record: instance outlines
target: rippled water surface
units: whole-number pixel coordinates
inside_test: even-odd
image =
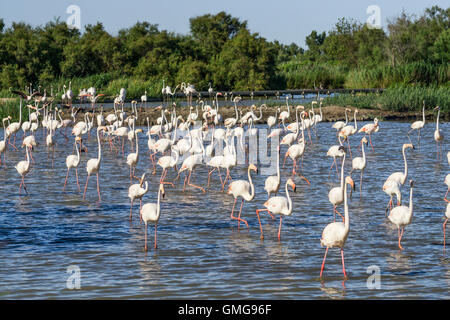
[[[229,218],[234,198],[220,192],[218,177],[213,175],[211,189],[205,195],[193,187],[182,193],[182,178],[174,188],[167,186],[158,229],[158,250],[153,249],[153,226],[149,227],[149,252],[144,252],[144,226],[139,223],[137,203],[134,207],[134,218],[131,224],[128,219],[130,203],[127,194],[129,183],[129,170],[125,159],[112,153],[104,143],[100,177],[102,202],[97,204],[95,178],[91,178],[85,202],[77,190],[74,171],[70,175],[66,193],[61,192],[66,172],[65,157],[72,152],[72,138],[68,142],[58,133],[55,155],[47,150],[41,128],[37,136],[39,144],[34,154],[35,162],[25,179],[30,194],[17,194],[21,178],[13,166],[24,157],[24,150],[7,152],[6,168],[0,168],[0,297],[7,299],[80,299],[116,298],[175,299],[276,299],[407,298],[448,299],[450,282],[449,250],[444,254],[442,225],[446,203],[442,200],[446,190],[443,180],[450,169],[445,156],[450,149],[448,123],[440,125],[447,139],[443,144],[444,157],[439,163],[436,159],[436,147],[433,139],[434,123],[425,124],[419,148],[415,133],[410,136],[417,150],[408,150],[409,178],[415,179],[413,223],[406,228],[403,241],[404,251],[397,248],[397,230],[385,217],[385,208],[388,198],[380,188],[390,173],[404,170],[401,145],[408,142],[409,123],[382,122],[380,131],[373,136],[374,154],[369,148],[361,200],[359,196],[359,172],[353,173],[356,189],[349,204],[350,232],[344,251],[349,280],[343,281],[339,249],[329,249],[323,281],[318,278],[325,249],[319,245],[323,228],[333,220],[332,207],[328,200],[328,191],[339,183],[335,169],[328,179],[331,160],[325,156],[329,146],[338,143],[331,123],[319,123],[318,139],[313,135],[313,144],[307,144],[302,171],[311,182],[311,187],[296,176],[297,193],[291,193],[294,207],[293,214],[283,220],[281,242],[277,238],[279,222],[262,213],[265,240],[261,240],[255,209],[261,208],[268,196],[263,189],[266,175],[254,175],[256,195],[253,201],[244,204],[242,218],[249,220],[249,230]],[[82,153],[79,174],[82,189],[86,178],[86,161],[98,153],[95,134],[84,140],[90,152]],[[140,135],[141,156],[136,175],[152,171],[147,152],[147,136]],[[67,286],[69,266],[79,266],[81,279],[79,290],[69,290]],[[156,202],[160,167],[157,174],[148,176],[150,190],[143,199],[144,203]],[[380,289],[368,289],[367,284],[370,266],[377,266],[381,272]],[[194,173],[193,182],[205,186],[207,175],[206,167],[199,167]],[[232,170],[233,179],[247,179],[246,166],[241,165]],[[289,159],[282,173],[281,196],[292,165]],[[353,156],[360,153],[357,146],[362,135],[351,136]],[[406,183],[402,190],[405,205],[409,203],[409,188]],[[346,163],[346,175],[351,169],[351,160]],[[167,177],[172,181],[176,175],[172,170]],[[17,145],[23,133],[18,133]]]

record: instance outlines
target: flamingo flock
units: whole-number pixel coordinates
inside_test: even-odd
[[[225,197],[234,198],[229,219],[236,222],[239,229],[242,222],[248,230],[251,226],[245,218],[246,210],[243,203],[254,202],[257,192],[267,193],[267,200],[256,211],[260,232],[260,239],[265,239],[260,214],[265,212],[273,219],[280,217],[277,237],[280,242],[283,219],[298,211],[291,195],[297,188],[295,181],[305,181],[310,188],[312,183],[303,174],[303,157],[309,157],[310,147],[313,143],[311,132],[317,133],[316,126],[323,120],[322,99],[314,100],[309,111],[303,105],[291,106],[287,96],[286,106],[274,108],[274,112],[264,121],[262,111],[267,105],[261,105],[257,116],[257,107],[253,105],[245,115],[239,106],[240,96],[232,100],[235,116],[222,120],[218,99],[221,93],[215,95],[210,83],[209,102],[202,100],[192,106],[192,98],[196,91],[194,85],[184,82],[173,90],[163,81],[162,93],[166,105],[154,108],[162,114],[154,121],[158,124],[151,127],[147,117],[148,158],[142,156],[145,151],[139,149],[139,139],[143,129],[134,127],[139,113],[136,100],[131,102],[132,112],[128,116],[124,111],[126,89],[122,89],[115,99],[113,112],[104,115],[103,107],[95,113],[97,98],[101,96],[93,87],[79,92],[78,99],[89,98],[92,104],[92,112],[85,113],[82,121],[76,121],[75,115],[74,98],[70,82],[67,91],[65,86],[61,97],[71,110],[70,119],[63,119],[61,110],[53,107],[53,99],[43,99],[41,92],[31,92],[10,91],[20,96],[19,121],[11,123],[11,117],[2,118],[4,136],[0,143],[0,165],[6,166],[6,153],[22,151],[15,145],[16,136],[22,127],[22,146],[25,150],[24,159],[16,164],[15,168],[20,176],[19,196],[23,190],[29,192],[25,182],[27,176],[34,165],[31,151],[42,146],[36,141],[36,132],[40,126],[45,133],[45,146],[54,153],[56,142],[55,135],[59,133],[69,140],[64,131],[71,127],[73,140],[66,148],[65,164],[67,168],[62,190],[66,190],[71,169],[75,170],[77,189],[81,193],[78,169],[84,166],[87,175],[82,199],[86,200],[90,176],[96,176],[97,203],[101,203],[102,157],[119,157],[120,150],[124,159],[127,143],[130,149],[125,161],[129,168],[128,196],[130,200],[129,220],[132,221],[134,201],[139,201],[139,216],[145,227],[145,238],[144,251],[148,250],[147,226],[152,223],[155,229],[154,248],[157,249],[157,227],[164,209],[163,198],[177,187],[180,176],[184,174],[182,193],[197,192],[201,195],[210,191],[213,173],[217,173],[220,183],[218,187]],[[343,274],[347,279],[344,258],[344,247],[350,232],[350,215],[349,200],[355,187],[352,173],[359,170],[359,193],[362,198],[364,172],[370,169],[368,143],[374,153],[371,135],[380,131],[378,118],[358,129],[358,109],[353,110],[353,124],[349,124],[348,112],[352,109],[345,108],[346,122],[338,121],[331,126],[336,132],[337,144],[330,147],[324,156],[333,157],[333,162],[329,170],[329,177],[335,165],[340,184],[329,190],[328,199],[332,206],[332,220],[323,230],[319,244],[326,248],[320,271],[322,277],[329,248],[340,248]],[[254,123],[263,120],[270,132],[267,137],[278,142],[276,149],[276,175],[270,175],[265,179],[264,190],[257,190],[253,180],[259,171],[256,163],[250,163],[244,167],[247,173],[245,179],[235,179],[239,174],[235,167],[243,167],[238,163],[237,146],[245,154],[244,139],[246,133],[250,136],[257,136],[259,132]],[[403,250],[402,241],[406,225],[412,224],[414,180],[409,178],[409,206],[402,205],[401,190],[408,178],[407,150],[415,151],[413,143],[404,143],[401,149],[404,163],[404,170],[390,174],[383,185],[370,192],[384,192],[390,197],[386,209],[386,217],[398,230],[398,249]],[[156,174],[156,167],[161,168],[156,195],[150,195],[157,201],[144,203],[149,192],[148,172],[144,172],[140,177],[136,177],[138,162],[147,161],[153,168],[151,175]],[[177,104],[169,101],[169,96],[173,96],[179,87],[188,100],[189,115],[185,117],[177,116]],[[84,163],[82,153],[88,151],[82,140],[88,139],[92,130],[96,130],[97,156]],[[437,147],[437,159],[442,158],[441,144],[445,136],[439,127],[440,108],[436,106],[437,115],[434,136]],[[196,170],[202,167],[208,168],[208,181],[206,187],[193,183]],[[350,137],[359,133],[364,134],[360,139],[361,156],[352,158]],[[450,215],[450,203],[447,198],[450,188],[450,173],[443,182],[448,186],[443,200],[448,201],[443,227],[445,251],[445,228]],[[423,121],[414,122],[406,136],[413,130],[418,130],[417,145],[420,141],[420,130],[425,126],[425,102],[423,108]],[[289,176],[283,177],[281,167],[286,165],[286,158],[293,160]],[[22,119],[23,102],[28,103],[28,122]],[[146,90],[141,99],[141,109],[147,107],[148,96]],[[345,165],[348,158],[352,159],[352,170],[346,175]],[[280,159],[282,146],[287,146],[282,166]],[[169,180],[168,174],[171,169],[176,172],[175,180]],[[314,105],[319,106],[320,114],[314,112]],[[201,121],[200,127],[192,128],[195,123]],[[450,151],[446,156],[450,166]],[[336,213],[340,216],[341,221],[336,221]],[[343,205],[343,213],[339,211],[339,205]],[[392,201],[395,195],[397,200],[397,205]],[[227,172],[223,178],[220,170]],[[237,201],[241,202],[237,213]],[[340,171],[337,163],[341,158]]]

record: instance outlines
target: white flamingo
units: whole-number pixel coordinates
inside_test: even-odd
[[[403,236],[404,230],[407,225],[411,224],[413,216],[413,184],[414,186],[413,180],[410,180],[410,199],[409,206],[398,206],[392,209],[388,217],[391,222],[397,226],[398,230],[398,245],[401,250],[404,250],[401,244],[401,240]]]
[[[341,252],[342,266],[344,277],[347,278],[346,270],[345,269],[344,254],[343,249],[345,244],[348,237],[350,226],[350,221],[348,209],[347,190],[347,184],[349,184],[353,187],[354,184],[352,178],[348,176],[345,180],[345,186],[343,187],[344,199],[344,211],[345,217],[344,222],[334,222],[327,225],[322,232],[321,245],[326,247],[326,249],[323,260],[320,273],[320,278],[322,278],[324,268],[327,254],[329,248],[338,247]]]
[[[77,155],[70,155],[66,157],[66,160],[67,172],[64,184],[63,191],[64,191],[66,186],[69,174],[70,169],[74,167],[76,174],[76,179],[79,192],[80,190],[78,175],[77,169],[80,162],[80,153],[79,151],[77,142],[81,142],[81,138],[76,136],[74,144],[76,149]]]
[[[142,198],[148,191],[148,181],[145,181],[145,188],[143,188],[144,181],[145,179],[146,173],[144,173],[139,181],[139,182],[140,183],[131,185],[128,190],[128,196],[130,199],[131,204],[130,205],[130,214],[129,218],[131,222],[132,220],[132,211],[133,203],[136,199],[140,200],[140,212],[141,214],[142,204]],[[141,218],[142,220],[142,215]]]
[[[288,188],[290,185],[295,193],[296,187],[292,179],[288,179],[285,186],[286,197],[281,196],[277,196],[269,198],[264,204],[265,209],[259,209],[255,211],[257,215],[260,227],[261,234],[260,238],[263,239],[264,237],[260,219],[259,212],[266,211],[270,214],[280,214],[280,221],[278,233],[278,239],[281,240],[281,234],[282,220],[283,216],[290,216],[293,210],[293,206],[292,201],[290,197]]]
[[[141,209],[141,217],[145,224],[145,251],[147,251],[147,235],[148,223],[154,223],[155,227],[155,239],[154,248],[157,249],[157,225],[159,221],[161,212],[160,203],[161,195],[164,199],[165,193],[164,187],[161,183],[158,190],[158,198],[157,203],[152,203],[144,204]]]
[[[232,194],[235,199],[231,213],[231,219],[238,220],[238,228],[240,223],[240,222],[244,222],[248,228],[248,224],[246,220],[241,219],[242,208],[245,201],[253,201],[255,194],[255,190],[253,182],[252,183],[251,172],[253,169],[257,174],[257,168],[254,164],[250,164],[248,168],[248,181],[242,180],[238,180],[234,181],[230,184],[228,189],[227,194]],[[236,217],[233,215],[236,202],[238,197],[242,197],[242,202],[238,217]]]

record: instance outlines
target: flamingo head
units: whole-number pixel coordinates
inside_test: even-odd
[[[292,187],[292,189],[295,193],[296,189],[296,186],[292,179],[288,179],[287,184]]]
[[[258,170],[257,168],[254,164],[250,164],[248,169],[251,170],[255,171],[257,174]]]
[[[163,184],[160,184],[159,190],[161,193],[163,200],[165,196],[165,190]]]
[[[414,186],[414,182],[411,178],[410,183],[410,188],[413,188]]]
[[[361,142],[366,144],[367,146],[368,142],[367,139],[365,138],[367,137],[363,137],[361,141]]]
[[[355,185],[353,179],[349,176],[347,176],[345,180],[345,182],[351,186],[353,190],[355,189]]]
[[[403,149],[412,148],[414,151],[415,149],[415,148],[410,142],[409,144],[405,144],[403,145]]]

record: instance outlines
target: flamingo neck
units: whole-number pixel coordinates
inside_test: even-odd
[[[439,130],[439,123],[440,109],[438,109],[438,113],[436,123],[436,130]]]
[[[248,200],[253,200],[253,199],[255,195],[255,191],[254,186],[252,180],[251,174],[251,170],[249,167],[248,172],[248,177],[250,185],[251,190],[250,191],[250,199]]]
[[[349,213],[348,208],[347,191],[347,184],[345,184],[344,189],[344,218],[345,216],[344,226],[345,234],[348,234],[350,225]]]
[[[285,188],[287,200],[288,200],[288,214],[292,213],[293,206],[292,205],[292,201],[290,197],[288,187],[288,183],[286,182]]]
[[[341,185],[341,189],[343,192],[344,186],[344,168],[346,156],[345,152],[344,154],[341,167],[341,183],[340,187]]]
[[[410,197],[409,202],[410,200],[409,206],[409,210],[410,218],[412,218],[413,214],[413,187],[411,187],[410,190]]]
[[[405,152],[406,148],[403,148],[402,150],[404,161],[404,167],[405,165],[403,180],[402,178],[401,184],[403,185],[405,183],[408,173],[408,166],[406,157],[406,153]]]

